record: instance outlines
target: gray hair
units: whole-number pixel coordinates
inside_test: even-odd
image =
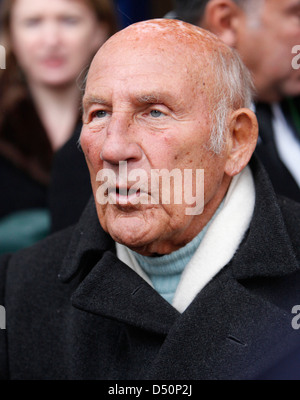
[[[214,89],[212,94],[211,115],[211,123],[212,129],[209,149],[216,154],[220,154],[224,147],[226,139],[227,118],[229,114],[230,110],[246,107],[251,108],[254,91],[254,87],[251,75],[248,69],[246,68],[237,52],[233,49],[227,55],[221,48],[218,51],[214,52],[211,61],[212,72],[215,77]],[[175,0],[177,6],[172,17],[197,26],[204,17],[206,7],[210,0]],[[260,11],[265,0],[231,0],[244,10],[248,17],[248,22],[254,25],[260,22]]]
[[[214,53],[212,60],[212,73],[215,75],[214,88],[212,95],[211,114],[211,127],[210,150],[217,154],[221,153],[226,142],[227,123],[227,119],[231,111],[241,108],[250,108],[252,104],[254,91],[254,87],[251,75],[249,71],[242,62],[240,57],[236,51],[232,48],[231,53],[233,54],[229,56],[220,50]]]

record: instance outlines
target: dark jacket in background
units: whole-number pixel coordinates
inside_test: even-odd
[[[34,105],[29,97],[25,97],[18,102],[4,117],[0,129],[0,219],[12,213],[23,210],[34,208],[46,208],[48,203],[47,196],[47,191],[50,180],[50,174],[53,156],[53,150],[44,128],[36,112]]]
[[[274,137],[274,132],[272,120],[273,116],[270,106],[267,104],[257,104],[256,113],[259,124],[259,131],[260,141],[259,141],[255,151],[263,163],[268,173],[276,192],[294,200],[300,202],[300,189],[290,172],[281,160],[279,156]],[[293,119],[289,105],[291,100],[297,112],[300,120],[300,97],[290,100],[289,98],[282,102],[281,106],[286,119],[292,130],[300,142],[300,135],[299,126],[296,126],[295,120]],[[300,159],[299,161],[299,169],[300,167]]]
[[[79,122],[73,135],[60,150],[56,152],[54,159],[51,178],[51,185],[49,189],[49,203],[51,218],[51,231],[55,232],[67,227],[77,222],[92,193],[89,173],[83,152],[78,144],[79,137],[81,132],[82,124]]]
[[[283,377],[300,379],[300,363],[297,351],[300,339],[299,332],[292,328],[292,306],[299,304],[300,264],[300,205],[287,199],[277,199],[263,168],[254,158],[251,165],[256,187],[256,202],[253,218],[243,241],[232,259],[201,291],[183,314],[179,313],[139,276],[116,257],[114,241],[100,228],[93,200],[88,204],[78,224],[51,236],[33,247],[3,258],[0,262],[0,303],[6,307],[7,330],[0,330],[0,377],[6,379],[151,379],[155,380],[172,379],[262,379],[266,376],[276,379]]]
[[[50,232],[50,217],[48,209],[48,191],[53,154],[52,146],[38,115],[29,94],[25,92],[12,102],[10,108],[7,103],[0,114],[0,254],[16,251],[30,245],[47,236]]]

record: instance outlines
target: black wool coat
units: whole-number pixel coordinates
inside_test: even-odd
[[[300,231],[300,205],[287,199],[277,199],[266,174],[258,162],[254,159],[251,164],[256,186],[256,201],[254,213],[249,229],[234,257],[203,289],[181,315],[138,275],[116,258],[114,241],[100,228],[93,201],[89,203],[77,225],[53,235],[39,243],[12,256],[4,256],[0,262],[0,304],[6,307],[6,330],[0,330],[0,378],[5,379],[37,379],[162,380],[186,379],[190,380],[229,379],[299,378],[300,373],[298,348],[300,339],[300,332],[292,327],[292,307],[300,302]]]

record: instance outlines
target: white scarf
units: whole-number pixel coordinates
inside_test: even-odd
[[[219,213],[211,224],[194,255],[184,270],[175,293],[172,305],[182,314],[196,296],[203,288],[232,258],[239,246],[249,226],[253,213],[255,201],[255,189],[251,169],[247,166],[242,172],[234,177],[230,185],[222,208]],[[126,247],[116,242],[117,257],[124,262],[152,286],[153,286],[150,280],[137,262],[132,252]]]

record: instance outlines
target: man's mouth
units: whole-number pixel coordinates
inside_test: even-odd
[[[130,204],[130,205],[139,203],[139,199],[140,199],[142,193],[140,189],[135,189],[128,187],[112,187],[108,189],[107,190],[105,194],[108,198],[108,202],[112,204],[121,204],[123,205]]]
[[[130,195],[134,194],[138,197],[139,197],[141,192],[139,188],[137,191],[135,191],[129,188],[116,188],[116,194],[120,196],[125,196],[129,197]]]

